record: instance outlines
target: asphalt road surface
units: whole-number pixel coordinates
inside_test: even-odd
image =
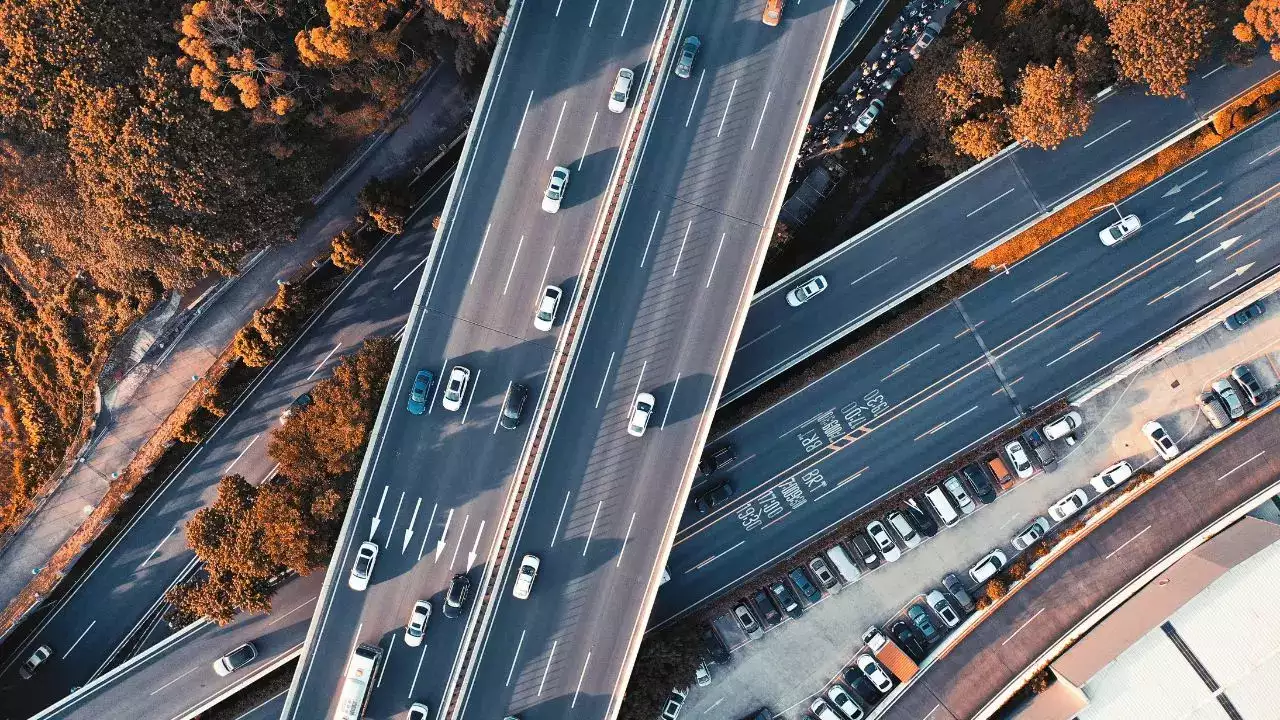
[[[1060,203],[1102,177],[1107,176],[1213,112],[1220,105],[1280,68],[1263,53],[1252,66],[1240,68],[1211,63],[1190,80],[1185,98],[1166,99],[1145,95],[1140,88],[1129,88],[1098,103],[1088,132],[1050,151],[1024,147],[1006,154],[888,222],[879,225],[789,280],[781,281],[755,295],[726,383],[722,403],[737,398],[924,288],[940,273],[962,264],[968,257],[1024,223],[1048,214]],[[789,308],[784,297],[791,288],[820,273],[830,282],[823,296],[798,308]]]
[[[536,553],[543,563],[529,600],[513,599],[508,576],[462,708],[462,718],[493,718],[515,713],[524,720],[609,717],[622,697],[636,634],[642,629],[693,468],[695,446],[705,434],[728,355],[786,178],[810,80],[815,80],[837,24],[834,1],[788,5],[780,28],[761,24],[759,3],[750,0],[693,2],[680,35],[698,35],[704,44],[688,80],[665,75],[654,121],[585,333],[524,519],[514,543],[513,557]],[[656,395],[657,407],[644,438],[630,437],[625,427],[638,391]]]
[[[652,622],[660,624],[735,586],[746,576],[780,558],[914,478],[920,476],[1100,373],[1198,310],[1269,273],[1277,266],[1276,216],[1270,202],[1277,195],[1276,171],[1280,146],[1280,122],[1270,117],[1121,203],[1124,211],[1144,219],[1140,233],[1109,249],[1100,243],[1098,233],[1116,214],[1088,222],[962,297],[714,441],[736,444],[739,461],[722,473],[734,481],[738,495],[727,505],[707,518],[686,512],[668,564],[673,579],[660,591]]]
[[[490,98],[473,120],[470,157],[459,170],[451,206],[415,301],[420,307],[405,332],[398,375],[392,378],[343,536],[335,553],[283,717],[308,719],[333,716],[346,663],[356,644],[377,644],[385,652],[367,712],[373,718],[400,716],[414,700],[438,707],[467,619],[443,617],[443,596],[452,576],[464,572],[477,584],[501,522],[513,472],[532,425],[527,420],[540,400],[560,327],[544,334],[533,327],[533,314],[546,283],[566,290],[558,317],[564,318],[578,295],[577,279],[630,113],[610,113],[605,105],[619,67],[635,68],[638,87],[664,7],[660,3],[520,2],[509,23],[506,51],[492,61]],[[370,538],[382,548],[369,588],[359,593],[346,585],[356,547]],[[511,382],[530,387],[525,420],[515,432],[498,428],[499,409]],[[425,642],[415,649],[404,645],[402,631],[414,603],[425,598],[434,604]],[[439,395],[451,367],[468,366],[472,378],[459,412],[444,410]],[[559,213],[545,213],[540,206],[550,172],[555,165],[566,165],[574,172]],[[407,391],[418,369],[429,369],[437,379],[424,416],[406,411]]]
[[[1280,453],[1275,453],[1274,439],[1280,431],[1280,413],[1270,412],[1179,470],[1099,526],[986,618],[944,657],[929,667],[883,716],[887,720],[952,720],[969,718],[1080,620],[1167,554],[1244,501],[1275,482],[1280,473]]]
[[[191,710],[234,684],[243,681],[246,675],[283,654],[299,649],[304,640],[321,579],[319,574],[285,583],[274,599],[275,611],[269,614],[244,617],[225,627],[207,624],[181,641],[145,659],[110,682],[87,690],[79,697],[66,703],[56,711],[40,715],[39,720],[96,720],[119,717],[123,707],[134,720],[164,720],[187,717]],[[253,642],[259,655],[254,662],[229,676],[219,677],[211,667],[215,661],[244,642]],[[0,688],[8,696],[17,687]]]
[[[370,335],[391,335],[400,328],[430,242],[426,218],[439,209],[444,194],[437,192],[416,219],[418,227],[385,243],[293,347],[263,377],[259,386],[228,416],[221,427],[152,499],[146,509],[125,529],[105,555],[81,578],[62,600],[44,608],[21,651],[8,656],[0,674],[0,685],[17,681],[16,667],[37,644],[49,644],[56,652],[43,673],[23,684],[23,692],[6,698],[6,710],[23,718],[49,705],[104,671],[116,648],[144,622],[169,585],[194,558],[185,541],[183,526],[193,513],[215,499],[217,481],[226,473],[239,473],[255,484],[272,474],[273,462],[266,453],[268,433],[279,426],[279,415],[300,394],[327,376],[338,360]],[[163,624],[151,634],[153,638],[165,634]]]

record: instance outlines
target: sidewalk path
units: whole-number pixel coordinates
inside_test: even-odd
[[[83,454],[84,462],[65,478],[20,532],[0,552],[0,605],[8,604],[75,530],[107,491],[112,473],[123,469],[146,439],[170,413],[193,382],[193,376],[201,376],[238,330],[275,292],[277,279],[284,279],[323,250],[332,237],[351,220],[356,210],[356,195],[371,177],[403,171],[451,139],[458,125],[471,113],[471,98],[451,66],[438,69],[403,122],[367,152],[362,162],[333,189],[293,243],[270,248],[216,295],[210,294],[199,309],[182,307],[196,302],[200,298],[183,298],[153,311],[130,335],[138,362],[104,396],[96,438]],[[174,330],[173,321],[200,313],[179,336],[160,346],[151,342]]]

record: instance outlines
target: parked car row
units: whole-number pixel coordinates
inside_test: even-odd
[[[1215,429],[1223,429],[1232,422],[1245,416],[1249,408],[1256,407],[1264,403],[1269,395],[1269,389],[1264,389],[1249,365],[1241,364],[1232,369],[1229,377],[1217,379],[1210,384],[1210,390],[1201,393],[1196,400],[1202,413]]]

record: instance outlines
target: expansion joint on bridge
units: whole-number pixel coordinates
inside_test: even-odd
[[[955,299],[952,303],[961,316],[967,328],[970,332],[981,350],[988,364],[992,369],[1004,392],[1021,418],[1027,418],[1029,414],[1018,400],[1006,376],[995,357],[991,354],[987,346],[965,310],[959,299]]]

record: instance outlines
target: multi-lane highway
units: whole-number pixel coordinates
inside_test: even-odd
[[[1099,373],[1203,307],[1269,273],[1278,265],[1272,201],[1280,189],[1276,181],[1280,122],[1270,117],[1121,203],[1124,211],[1143,218],[1142,231],[1117,246],[1103,247],[1097,233],[1116,216],[1102,214],[959,299],[716,440],[737,445],[739,462],[727,470],[739,488],[733,503],[707,518],[687,513],[669,560],[672,581],[664,585],[652,620],[659,623],[687,611],[901,486]]]
[[[1050,151],[1023,147],[1003,154],[859,235],[838,249],[755,295],[722,397],[725,403],[742,395],[923,289],[1003,236],[1050,213],[1082,189],[1139,159],[1167,139],[1200,122],[1226,101],[1280,69],[1280,65],[1263,54],[1248,68],[1209,63],[1188,83],[1186,97],[1169,99],[1145,95],[1141,88],[1128,88],[1099,101],[1088,132]],[[795,285],[816,274],[825,274],[830,285],[822,302],[791,309],[784,296]]]
[[[789,5],[781,27],[771,28],[759,22],[760,4],[746,0],[692,2],[680,36],[698,35],[704,43],[690,79],[664,77],[652,128],[617,233],[525,518],[514,541],[515,556],[530,552],[542,557],[542,569],[529,601],[502,595],[462,708],[462,717],[487,718],[518,713],[523,720],[609,717],[616,709],[661,570],[660,560],[673,533],[696,459],[693,450],[705,433],[765,241],[785,188],[792,152],[839,18],[833,1]],[[644,438],[629,437],[625,425],[638,392],[654,393],[658,406]]]
[[[606,104],[619,67],[635,69],[638,91],[664,7],[655,4],[568,2],[517,2],[508,19],[508,40],[492,62],[486,99],[477,113],[437,242],[420,285],[401,350],[341,540],[335,554],[284,714],[287,718],[332,717],[345,666],[355,644],[381,645],[384,655],[368,713],[377,718],[403,713],[414,700],[438,707],[469,615],[447,619],[441,611],[445,590],[454,574],[466,573],[476,585],[502,522],[512,476],[526,443],[561,328],[559,321],[549,333],[534,329],[534,313],[546,284],[561,286],[566,293],[558,314],[562,322],[583,290],[576,285],[632,112],[611,113]],[[346,585],[356,547],[370,539],[382,548],[368,590],[358,593]],[[498,427],[499,409],[512,382],[531,388],[523,422],[515,432]],[[400,634],[417,600],[430,600],[435,608],[421,647],[406,647]],[[550,215],[540,207],[550,173],[559,164],[573,171],[560,212]],[[440,393],[452,367],[469,367],[471,381],[458,411],[444,409]],[[436,378],[423,416],[407,412],[406,394],[418,369],[428,369]]]

